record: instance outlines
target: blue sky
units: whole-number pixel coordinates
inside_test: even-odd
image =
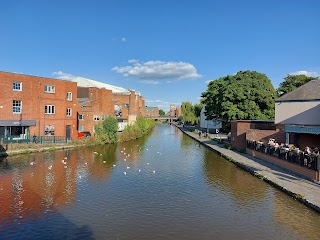
[[[227,1],[201,0],[107,0],[103,1],[59,0],[36,1],[30,0],[1,0],[0,5],[0,71],[14,72],[47,77],[66,79],[79,76],[110,84],[140,91],[145,98],[147,106],[158,106],[167,111],[170,103],[180,105],[183,100],[197,103],[202,92],[206,90],[208,81],[242,70],[253,70],[266,74],[276,88],[287,74],[301,72],[314,76],[320,74],[320,1],[311,0]]]

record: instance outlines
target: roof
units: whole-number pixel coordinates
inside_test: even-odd
[[[320,80],[312,80],[296,89],[284,95],[277,99],[276,98],[276,102],[295,101],[309,101],[320,100]]]
[[[113,93],[129,93],[131,92],[127,89],[120,87],[115,86],[108,84],[96,81],[86,78],[81,77],[77,77],[70,80],[71,81],[76,82],[79,88],[80,87],[89,87],[104,88],[110,90],[112,90]]]

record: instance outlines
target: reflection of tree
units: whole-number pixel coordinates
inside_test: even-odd
[[[192,144],[194,144],[194,140],[185,134],[183,134],[181,138],[181,147],[184,149],[189,149]]]
[[[120,158],[121,159],[125,157],[121,152],[121,151],[124,147],[126,149],[125,152],[129,154],[130,154],[130,158],[126,157],[128,162],[133,162],[139,159],[144,149],[144,147],[147,141],[151,134],[151,132],[137,139],[131,141],[119,143],[117,144],[118,148],[118,154],[119,152],[118,158]]]
[[[237,169],[235,165],[229,162],[218,155],[209,150],[205,151],[204,173],[207,178],[208,183],[229,195],[230,194],[234,199],[236,203],[243,205],[249,205],[253,207],[259,207],[254,203],[261,203],[267,196],[267,185],[263,182],[243,171],[239,169]]]

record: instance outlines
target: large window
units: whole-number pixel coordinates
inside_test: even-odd
[[[78,116],[78,120],[84,120],[84,115],[83,114],[79,114]]]
[[[107,117],[107,115],[102,115],[102,121],[104,121]]]
[[[47,93],[55,93],[55,86],[51,85],[45,85],[44,87],[44,91]]]
[[[84,130],[84,126],[78,126],[78,130],[79,132],[83,132]]]
[[[13,113],[18,114],[20,114],[22,111],[22,101],[20,100],[13,100],[13,106],[12,104],[13,108]]]
[[[72,101],[72,92],[67,92],[67,101]]]
[[[13,82],[13,90],[16,91],[22,91],[22,83],[20,82]]]
[[[53,105],[46,105],[45,108],[45,114],[54,114],[55,112],[55,106]]]
[[[99,121],[100,120],[100,116],[98,115],[94,115],[93,120],[95,121]]]
[[[72,109],[71,108],[67,108],[66,112],[66,116],[72,116]]]

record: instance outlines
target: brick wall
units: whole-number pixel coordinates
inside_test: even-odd
[[[281,159],[256,151],[252,150],[247,148],[246,151],[249,154],[253,156],[264,160],[269,162],[280,166],[305,176],[312,179],[319,181],[319,177],[317,172],[313,170],[303,167],[302,167],[299,165],[291,163]]]
[[[298,146],[301,150],[302,149],[307,146],[312,147],[316,147],[320,148],[320,135],[312,134],[298,134]]]
[[[252,129],[269,130],[275,130],[276,128],[273,122],[269,121],[264,121],[244,120],[239,120],[237,121],[232,121],[231,124],[231,145],[236,148],[238,149],[245,148],[246,146],[246,132]]]
[[[54,125],[55,131],[55,136],[66,136],[66,126],[71,125],[71,137],[72,139],[77,137],[77,110],[78,106],[77,99],[77,83],[67,81],[34,76],[4,72],[0,72],[0,92],[1,96],[0,101],[0,120],[36,120],[36,126],[30,126],[29,131],[30,137],[34,134],[44,136],[44,130],[46,125]],[[14,114],[12,111],[12,104],[13,100],[18,100],[22,101],[22,114]],[[45,114],[45,105],[53,105],[55,108],[55,114]],[[20,82],[22,85],[22,91],[13,91],[13,82]],[[51,85],[55,87],[54,93],[46,93],[44,90],[45,85]],[[72,101],[67,101],[67,92],[72,92]],[[67,108],[70,108],[72,112],[72,116],[66,116]]]
[[[285,143],[285,132],[280,130],[281,129],[273,130],[263,130],[251,129],[246,132],[246,139],[251,140],[261,141],[267,144],[269,139],[272,138],[273,138],[280,143]]]

